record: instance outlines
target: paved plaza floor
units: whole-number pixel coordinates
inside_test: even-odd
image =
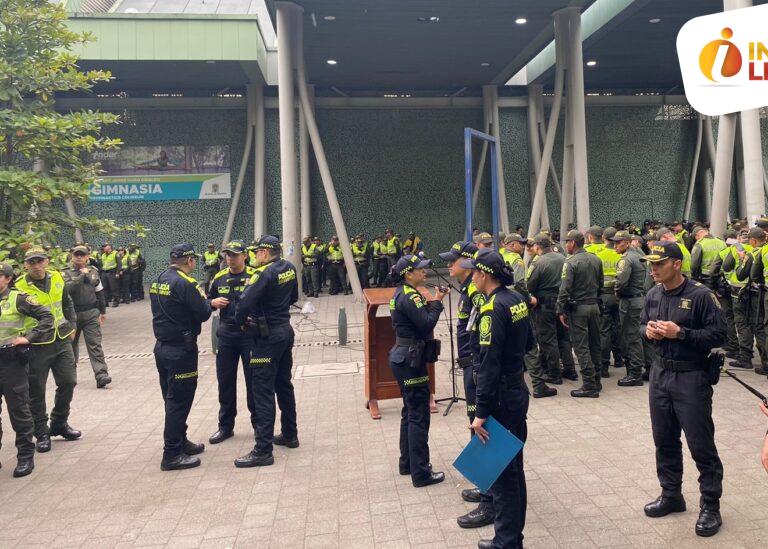
[[[457,404],[448,416],[433,414],[430,434],[431,462],[448,477],[444,483],[417,490],[397,469],[400,400],[381,401],[382,420],[373,421],[365,408],[362,334],[363,308],[349,296],[316,298],[317,313],[293,316],[297,332],[295,359],[300,448],[291,450],[276,447],[273,467],[236,470],[232,461],[252,448],[254,438],[247,419],[242,376],[239,381],[239,411],[235,437],[213,447],[206,442],[217,426],[217,388],[209,322],[202,334],[199,385],[189,421],[189,439],[207,443],[200,468],[177,472],[161,472],[163,406],[152,354],[153,343],[148,301],[110,309],[105,329],[105,344],[113,385],[98,391],[86,356],[81,360],[70,423],[85,434],[79,442],[54,441],[52,452],[36,456],[36,471],[24,479],[10,478],[15,461],[12,432],[4,410],[5,437],[0,459],[0,548],[29,546],[60,547],[337,547],[341,548],[476,547],[477,539],[492,536],[492,528],[461,530],[454,519],[473,507],[461,501],[460,490],[469,486],[451,464],[469,437],[464,404]],[[645,386],[619,389],[615,384],[621,371],[614,369],[601,398],[577,400],[567,394],[577,384],[566,381],[557,397],[531,401],[525,457],[529,504],[525,534],[526,548],[675,547],[768,548],[768,477],[758,460],[766,425],[755,398],[726,377],[715,388],[715,418],[717,442],[725,472],[721,533],[710,539],[697,538],[693,531],[698,511],[697,472],[686,448],[684,489],[689,511],[661,519],[645,518],[642,506],[659,495]],[[444,340],[443,360],[437,366],[437,398],[450,395],[447,329],[442,320],[437,332]],[[345,307],[350,328],[348,346],[338,347],[335,325],[340,305]],[[767,392],[767,379],[748,372],[740,376]],[[53,396],[52,380],[49,386],[49,407]]]

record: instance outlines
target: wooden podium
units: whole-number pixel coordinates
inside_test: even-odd
[[[381,415],[378,407],[378,400],[397,398],[401,398],[400,390],[396,380],[391,371],[388,359],[388,354],[395,341],[395,333],[389,316],[377,316],[377,311],[380,306],[388,307],[395,290],[394,288],[370,288],[363,291],[366,301],[366,310],[364,338],[365,344],[365,392],[367,400],[366,407],[369,411],[372,419],[380,419]],[[432,413],[437,413],[437,408],[434,400],[435,382],[434,363],[427,363],[428,371],[430,378],[430,408]],[[428,292],[424,292],[430,301],[434,300]]]

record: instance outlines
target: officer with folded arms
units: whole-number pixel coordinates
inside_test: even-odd
[[[13,477],[22,477],[31,473],[34,468],[35,445],[33,441],[33,422],[29,402],[28,365],[29,345],[50,340],[54,332],[54,318],[50,310],[38,302],[35,298],[10,288],[14,273],[12,265],[3,261],[0,265],[0,402],[4,396],[13,430],[16,432],[17,466],[13,472]],[[0,425],[0,441],[2,438],[2,429]]]
[[[191,442],[187,438],[187,420],[196,391],[198,376],[198,355],[197,338],[201,331],[201,324],[211,318],[212,308],[219,307],[207,300],[197,281],[191,276],[197,265],[197,255],[191,244],[183,243],[173,247],[170,253],[170,267],[161,273],[150,287],[150,297],[153,320],[153,330],[156,340],[154,353],[160,386],[165,405],[164,446],[161,470],[165,471],[192,468],[200,465],[200,459],[194,456],[204,451],[204,445]]]
[[[651,246],[650,253],[641,260],[651,262],[652,277],[657,284],[649,291],[641,317],[641,333],[654,344],[655,354],[650,376],[649,402],[653,436],[656,449],[656,470],[662,489],[661,496],[644,507],[645,515],[655,518],[686,510],[686,504],[682,494],[683,459],[681,445],[681,428],[685,435],[689,449],[699,471],[700,513],[695,528],[696,535],[708,537],[717,533],[722,523],[719,501],[722,493],[723,468],[715,445],[712,415],[712,385],[719,379],[721,362],[709,356],[711,349],[719,346],[727,340],[725,318],[719,301],[712,291],[704,285],[686,278],[681,273],[683,255],[676,243],[656,242]]]
[[[261,237],[256,246],[256,270],[240,298],[234,319],[237,326],[244,326],[253,339],[250,364],[255,415],[256,444],[251,452],[235,460],[235,466],[240,468],[273,465],[273,444],[294,448],[299,447],[294,389],[291,380],[294,331],[290,323],[290,306],[298,301],[298,284],[295,266],[281,257],[281,242],[274,236],[266,235]],[[276,411],[275,397],[281,411],[281,434],[274,435]]]
[[[529,403],[529,393],[524,380],[524,355],[536,345],[526,303],[522,295],[506,288],[513,283],[513,274],[500,255],[495,251],[484,249],[478,252],[474,259],[463,262],[461,267],[474,268],[473,282],[488,300],[480,309],[479,332],[480,358],[476,373],[476,415],[471,427],[477,436],[485,443],[490,436],[484,426],[486,420],[491,416],[523,442],[527,439],[526,417]],[[527,502],[525,474],[523,468],[523,454],[521,450],[501,474],[491,488],[495,513],[495,537],[491,540],[480,540],[478,548],[522,549]]]

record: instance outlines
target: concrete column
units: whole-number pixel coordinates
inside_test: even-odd
[[[715,145],[712,118],[708,116],[704,116],[704,137],[706,146],[707,156],[709,163],[709,169],[704,172],[704,196],[705,194],[704,206],[705,220],[711,220],[712,196],[712,182],[715,172],[717,153]]]
[[[259,84],[249,88],[248,92],[253,98],[254,120],[254,233],[254,239],[257,239],[266,232],[266,204],[265,181],[265,129],[264,96],[263,85]]]
[[[310,176],[310,150],[309,135],[307,130],[306,119],[302,108],[299,112],[300,116],[299,122],[300,134],[300,183],[301,197],[300,201],[301,219],[301,234],[302,238],[311,235],[311,209]],[[314,86],[308,86],[311,103],[314,101]]]
[[[699,169],[703,139],[703,115],[698,114],[697,121],[697,139],[694,151],[694,155],[686,198],[683,217],[684,220],[689,220],[696,183],[699,172]]]
[[[498,186],[499,218],[500,230],[506,234],[509,233],[509,225],[508,206],[506,198],[506,190],[504,177],[500,133],[500,124],[498,100],[498,86],[488,86],[491,100],[491,115],[493,136],[496,137],[498,145],[498,153],[496,157],[497,180]]]
[[[740,117],[737,117],[734,148],[734,168],[736,184],[737,204],[737,208],[736,217],[748,217],[747,210],[747,195],[745,181],[744,151],[742,142]]]
[[[728,114],[720,117],[718,131],[716,166],[715,165],[710,225],[711,232],[720,237],[725,230],[727,225],[732,175],[737,114]]]
[[[573,142],[573,170],[576,200],[577,225],[580,231],[585,231],[591,226],[590,215],[585,111],[584,68],[582,45],[581,20],[580,7],[565,9],[569,24],[569,59],[567,75],[568,79],[568,112],[571,122],[571,127]]]
[[[294,79],[292,63],[293,40],[292,35],[292,22],[295,12],[302,11],[300,7],[290,2],[276,2],[278,53],[278,97],[280,137],[281,191],[282,236],[284,257],[300,269],[300,237],[298,233],[298,175],[297,171],[294,99]]]
[[[529,157],[531,161],[530,174],[531,206],[532,208],[535,191],[535,186],[538,174],[541,168],[541,154],[538,125],[539,116],[538,109],[540,103],[537,99],[543,94],[543,86],[534,84],[528,86],[528,131]],[[550,226],[546,196],[546,189],[545,191],[545,198],[542,203],[541,220],[543,225]]]
[[[759,111],[754,109],[740,112],[741,124],[741,134],[743,153],[744,177],[744,187],[746,202],[746,209],[744,213],[750,221],[764,214],[766,210],[766,204],[763,186],[763,161]]]
[[[70,197],[65,200],[65,206],[67,213],[70,217],[76,217],[77,215],[75,207],[74,202]],[[75,242],[84,242],[82,232],[80,228],[75,228],[74,230]]]
[[[231,240],[235,221],[248,164],[249,164],[252,147],[254,132],[255,114],[253,96],[254,88],[261,86],[248,85],[246,88],[246,130],[245,143],[239,171],[234,190],[233,189],[230,207],[224,233],[222,240],[222,248]],[[253,199],[257,201],[257,195]]]
[[[472,205],[473,217],[477,217],[474,213],[477,207],[479,194],[483,178],[488,150],[488,142],[483,139],[481,153],[475,178],[474,183],[472,201]],[[483,96],[483,129],[484,133],[490,134],[491,116],[490,117],[491,105],[491,101],[488,87],[484,86],[482,90]]]

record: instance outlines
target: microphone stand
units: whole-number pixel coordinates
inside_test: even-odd
[[[435,400],[435,403],[447,402],[449,403],[443,415],[446,416],[450,413],[453,404],[462,401],[466,402],[467,399],[457,396],[456,374],[455,370],[456,366],[455,350],[452,311],[452,292],[448,292],[448,314],[446,317],[444,309],[444,316],[448,325],[450,344],[451,364],[450,373],[452,389],[452,393],[450,397],[443,398]],[[450,289],[460,291],[451,284],[452,283],[436,270],[436,269],[431,268],[438,278],[447,284]]]

